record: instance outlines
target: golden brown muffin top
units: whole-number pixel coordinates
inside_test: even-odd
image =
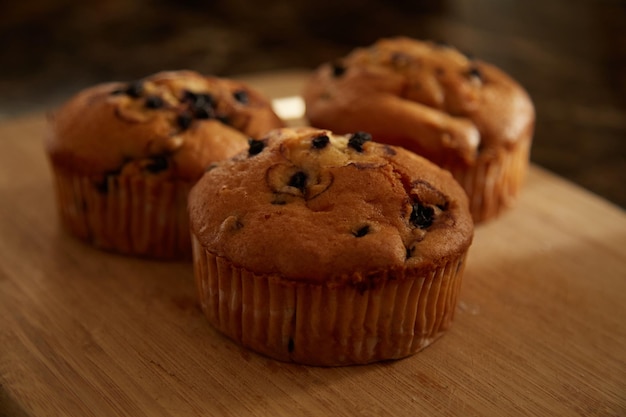
[[[378,141],[406,147],[419,153],[439,164],[450,161],[459,161],[471,165],[479,152],[493,147],[508,146],[523,137],[531,137],[534,124],[534,110],[531,100],[522,87],[506,74],[492,65],[469,57],[450,46],[399,37],[380,40],[368,48],[359,48],[335,62],[323,64],[306,84],[303,94],[306,104],[306,114],[312,125],[344,133],[357,130],[367,130]]]
[[[115,82],[98,85],[79,92],[50,117],[50,127],[45,145],[55,165],[86,175],[146,172],[166,178],[196,181],[211,163],[227,158],[246,148],[250,139],[284,125],[272,110],[269,101],[244,83],[232,80],[202,75],[191,71],[170,71],[158,73],[132,83]]]
[[[316,282],[368,281],[368,277],[383,271],[391,273],[438,266],[464,253],[472,241],[473,226],[465,193],[450,174],[423,158],[403,149],[370,141],[369,134],[361,132],[343,136],[319,129],[303,127],[274,130],[263,139],[251,142],[248,151],[220,163],[201,178],[192,189],[189,199],[191,231],[208,251],[250,271],[266,274],[278,274],[288,279]]]

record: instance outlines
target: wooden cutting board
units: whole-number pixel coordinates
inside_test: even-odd
[[[35,115],[0,123],[0,415],[21,416],[329,416],[403,416],[626,415],[626,216],[623,210],[537,167],[531,168],[519,205],[497,220],[477,227],[453,329],[435,344],[415,356],[395,362],[339,368],[317,368],[277,362],[239,347],[213,330],[204,319],[196,303],[191,265],[135,259],[97,251],[64,234],[57,221],[49,172],[42,148],[43,115]],[[298,94],[302,73],[281,73],[253,77],[248,80],[273,97]]]

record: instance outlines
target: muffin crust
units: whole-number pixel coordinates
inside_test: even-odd
[[[425,159],[403,149],[370,141],[370,135],[362,132],[346,135],[336,135],[327,130],[311,128],[278,129],[259,140],[251,142],[248,150],[208,171],[190,192],[189,205],[192,234],[206,250],[226,259],[241,268],[263,274],[276,275],[299,282],[371,285],[369,277],[385,276],[402,275],[406,269],[415,271],[431,269],[463,254],[472,242],[473,226],[464,192],[451,175]]]
[[[46,139],[46,148],[56,168],[87,176],[145,173],[158,174],[161,179],[196,180],[211,163],[229,157],[247,147],[248,139],[284,125],[271,109],[269,101],[245,84],[231,80],[201,75],[192,71],[161,72],[132,83],[105,83],[81,91],[50,117],[51,128]]]
[[[342,59],[322,65],[314,74],[306,85],[303,94],[306,104],[306,115],[313,126],[332,129],[340,134],[360,129],[370,132],[376,140],[410,149],[441,165],[453,164],[474,165],[480,154],[488,154],[501,147],[513,147],[518,141],[531,140],[534,123],[534,108],[525,90],[509,76],[494,66],[467,56],[450,46],[400,37],[380,40],[370,47],[357,49]]]

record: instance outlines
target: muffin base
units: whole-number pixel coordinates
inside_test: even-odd
[[[192,185],[185,182],[162,181],[141,177],[117,176],[108,176],[105,183],[98,186],[93,177],[69,174],[53,168],[57,201],[61,222],[71,234],[102,249],[130,255],[162,259],[191,259],[191,244],[189,234],[189,223],[187,209],[187,195]]]
[[[331,366],[359,364],[406,357],[428,346],[450,327],[454,314],[464,269],[465,253],[425,275],[414,275],[407,271],[393,277],[382,274],[371,289],[348,284],[321,283],[317,284],[288,280],[276,275],[255,274],[207,251],[192,233],[192,239],[195,278],[202,309],[211,324],[219,331],[247,348],[279,360],[319,366]]]
[[[475,224],[497,217],[504,211],[512,207],[515,203],[522,187],[529,163],[531,140],[520,140],[510,149],[503,149],[485,153],[479,156],[475,164],[468,168],[461,168],[457,166],[448,166],[443,163],[442,168],[449,170],[467,193],[469,200],[470,211]]]

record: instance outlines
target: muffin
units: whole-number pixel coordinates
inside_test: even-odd
[[[250,140],[284,124],[272,111],[269,101],[248,86],[240,82],[201,75],[191,71],[173,71],[158,73],[131,83],[112,82],[94,86],[78,93],[51,115],[45,143],[54,179],[57,202],[62,225],[72,234],[100,248],[125,254],[162,259],[191,259],[191,252],[187,206],[187,196],[191,187],[212,163],[228,158],[247,148]]]
[[[301,127],[279,129],[250,144],[248,151],[220,164],[206,173],[190,192],[189,203],[194,269],[202,310],[215,328],[246,347],[279,360],[322,366],[357,364],[406,357],[426,347],[445,332],[451,325],[463,274],[465,258],[473,237],[473,226],[465,194],[450,174],[423,158],[402,148],[372,142],[369,134],[362,132],[339,136],[328,130]]]
[[[535,117],[533,104],[524,89],[508,75],[492,65],[470,57],[447,45],[400,37],[380,40],[368,48],[358,48],[339,60],[321,65],[313,74],[304,87],[303,95],[306,105],[306,115],[311,125],[341,133],[363,130],[370,132],[376,141],[404,147],[424,156],[452,173],[468,194],[471,212],[475,223],[495,217],[514,203],[520,191],[528,164]]]

